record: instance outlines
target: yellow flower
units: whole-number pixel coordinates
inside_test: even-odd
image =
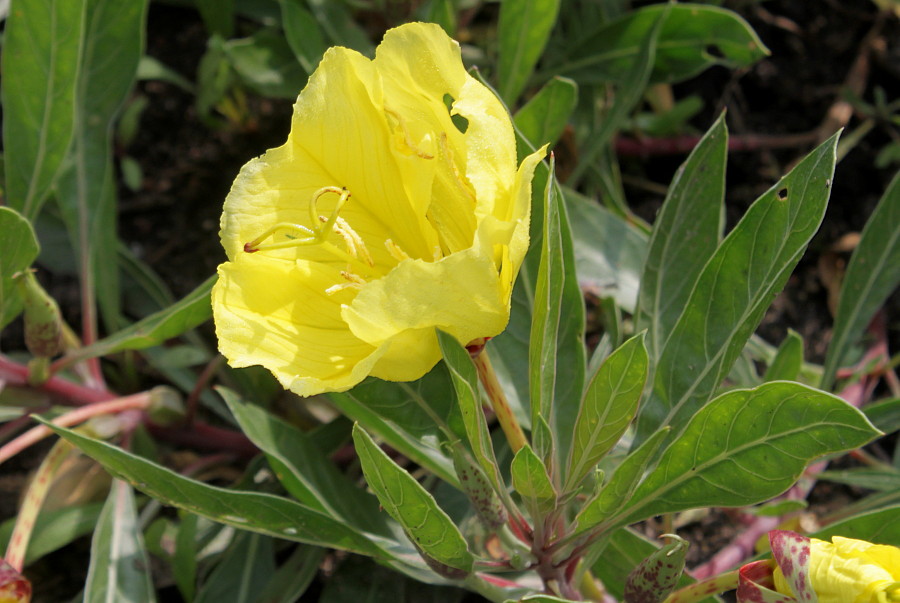
[[[369,375],[396,381],[417,380],[441,358],[434,328],[443,329],[462,343],[499,334],[508,323],[512,285],[527,249],[532,175],[546,149],[528,156],[517,169],[515,138],[509,115],[494,95],[464,70],[458,45],[436,25],[413,23],[387,31],[373,61],[347,48],[330,48],[296,101],[288,142],[243,166],[225,202],[220,235],[229,260],[220,266],[212,299],[220,350],[234,367],[265,365],[284,386],[301,395],[347,390]]]
[[[830,542],[810,538],[809,581],[818,598],[819,603],[887,603],[900,600],[900,549],[892,546],[874,544],[864,541],[834,536]],[[780,568],[775,567],[774,576],[776,590],[783,594],[793,595]]]

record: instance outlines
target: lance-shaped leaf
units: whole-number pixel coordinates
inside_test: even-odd
[[[13,275],[29,267],[38,255],[39,251],[39,246],[33,229],[29,222],[18,212],[8,207],[0,207],[0,330],[4,327],[18,315],[22,308],[22,301],[14,283]],[[8,82],[3,88],[8,88]]]
[[[771,382],[752,389],[731,391],[720,396],[698,411],[680,436],[668,446],[656,467],[643,481],[616,519],[623,525],[654,515],[706,506],[743,506],[763,501],[781,493],[793,484],[810,461],[824,455],[853,449],[868,442],[880,434],[859,411],[837,397],[797,383]]]
[[[644,560],[630,573],[625,583],[624,600],[630,603],[657,603],[665,599],[677,585],[684,569],[686,553],[691,543],[675,535],[667,534],[663,536],[671,540]]]
[[[803,339],[799,334],[790,328],[787,335],[780,345],[774,358],[767,368],[764,377],[764,381],[787,380],[796,380],[802,367],[803,361]]]
[[[498,31],[499,53],[499,92],[501,97],[507,104],[512,105],[524,89],[533,70],[545,47],[559,10],[560,0],[531,0],[527,2],[508,1],[501,3]]]
[[[641,283],[636,320],[637,329],[648,328],[648,347],[653,357],[658,358],[671,331],[682,312],[696,280],[706,262],[716,249],[722,236],[724,214],[723,207],[728,134],[723,113],[703,137],[676,173],[669,188],[666,199],[654,223]]]
[[[555,77],[543,86],[514,116],[515,125],[521,135],[535,146],[539,147],[546,143],[554,145],[562,134],[577,103],[578,89],[574,81],[567,78]]]
[[[532,502],[532,507],[545,513],[553,509],[557,500],[557,495],[548,475],[546,467],[530,446],[525,445],[515,455],[510,468],[513,486],[520,495]]]
[[[567,213],[553,175],[554,163],[551,159],[544,196],[541,224],[540,245],[540,262],[533,294],[533,309],[529,343],[529,383],[531,402],[532,443],[536,453],[543,458],[566,459],[571,444],[574,422],[584,377],[585,355],[583,342],[584,324],[584,304],[575,273],[574,256]],[[536,172],[536,180],[544,174],[540,165]],[[531,253],[522,267],[527,269],[530,259],[534,257]],[[543,421],[551,430],[543,430],[539,426]]]
[[[669,429],[665,428],[656,432],[640,446],[629,454],[616,469],[612,476],[595,497],[590,500],[576,517],[577,532],[592,528],[618,511],[627,500],[631,497],[646,469],[656,457],[657,453],[668,435]]]
[[[821,222],[830,192],[830,184],[834,169],[837,134],[808,155],[786,176],[755,202],[705,265],[677,322],[660,356],[653,383],[653,396],[640,409],[637,434],[639,442],[662,425],[672,425],[676,435],[712,396],[761,320],[773,297],[783,286]]]
[[[627,341],[607,358],[592,377],[586,388],[575,424],[574,440],[570,452],[565,492],[576,486],[612,448],[626,430],[636,412],[646,380],[649,360],[644,344],[644,332]]]
[[[156,600],[154,587],[151,580],[149,558],[143,543],[142,530],[136,511],[133,490],[127,483],[117,480],[113,484],[101,514],[92,540],[90,565],[85,585],[84,603],[102,603],[110,601],[145,601],[149,603]]]
[[[817,603],[818,597],[810,582],[810,560],[811,554],[810,538],[788,530],[771,530],[768,535],[773,556],[792,592],[804,602]]]
[[[746,564],[739,569],[739,580],[737,592],[737,603],[797,603],[795,598],[774,591],[774,582],[772,578],[773,561],[769,560],[763,560]]]
[[[175,506],[227,525],[285,539],[320,545],[383,558],[388,556],[372,539],[330,516],[291,500],[265,493],[230,490],[209,485],[183,476],[143,458],[114,446],[53,425],[36,417],[59,435],[102,464],[113,476],[131,483],[134,487],[164,503]]]
[[[413,477],[394,462],[359,425],[355,424],[353,430],[353,438],[365,478],[387,513],[399,523],[433,569],[432,561],[456,570],[461,574],[448,573],[454,577],[462,577],[472,571],[474,560],[460,531],[446,513],[437,504],[435,500]]]
[[[67,150],[75,122],[75,115],[72,109],[80,57],[80,36],[88,0],[16,0],[9,9],[2,54],[2,74],[3,137],[6,199],[9,206],[20,211],[29,219],[35,219],[52,185]]]
[[[866,327],[875,312],[900,283],[900,173],[892,181],[866,225],[861,235],[859,243],[850,261],[842,286],[835,321],[834,331],[825,362],[821,386],[828,389],[832,384],[835,373],[847,352]]]

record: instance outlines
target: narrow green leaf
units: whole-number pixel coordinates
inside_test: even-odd
[[[583,343],[584,315],[583,298],[577,283],[569,222],[553,173],[554,164],[552,158],[544,192],[540,246],[540,263],[534,285],[533,311],[529,341],[529,381],[531,404],[531,421],[535,453],[544,458],[565,459],[568,453],[586,363]],[[542,421],[550,426],[553,441],[545,441],[545,431],[535,428]],[[553,459],[551,467],[559,461]]]
[[[828,540],[835,535],[894,546],[900,546],[900,515],[895,504],[888,508],[837,521],[810,535],[819,539]]]
[[[104,504],[99,502],[78,506],[72,506],[51,510],[42,510],[38,516],[28,544],[25,561],[26,566],[48,554],[57,550],[77,539],[93,532]],[[6,551],[15,523],[16,517],[4,521],[0,528],[0,550]]]
[[[645,332],[631,338],[609,356],[591,378],[586,388],[575,424],[574,442],[571,448],[564,493],[578,486],[581,481],[613,447],[629,426],[637,410],[647,377],[649,360],[644,344]]]
[[[436,23],[440,25],[450,37],[456,37],[457,23],[456,9],[454,0],[427,0],[417,9],[418,20],[431,23]]]
[[[473,455],[499,496],[506,490],[498,465],[480,398],[477,371],[466,349],[462,347],[455,338],[438,330],[438,338],[444,360],[450,374],[456,394],[466,433]]]
[[[658,47],[651,77],[651,82],[675,82],[694,76],[712,65],[722,65],[731,69],[748,66],[767,55],[768,51],[748,23],[733,11],[713,6],[685,3],[679,3],[672,7],[669,17],[659,35]],[[613,23],[601,23],[567,44],[567,61],[553,70],[558,73],[572,77],[581,83],[598,83],[627,78],[633,57],[639,54],[641,44],[653,27],[656,19],[667,7],[655,5],[635,10]]]
[[[76,117],[72,109],[75,99],[75,83],[78,77],[81,32],[86,12],[87,0],[16,0],[10,4],[3,42],[2,65],[3,148],[7,151],[4,157],[6,203],[31,220],[35,219],[52,186],[71,139]]]
[[[863,410],[871,422],[880,430],[886,433],[891,433],[900,429],[900,398],[893,398],[866,405]]]
[[[525,2],[517,0],[505,0],[501,3],[498,29],[499,81],[498,92],[507,105],[512,106],[525,88],[537,62],[543,52],[559,11],[560,0],[533,0]]]
[[[900,469],[887,466],[883,468],[860,468],[844,470],[837,470],[823,471],[817,475],[817,479],[878,491],[900,491]]]
[[[348,418],[365,426],[397,451],[457,488],[458,483],[451,459],[440,449],[439,443],[443,437],[436,422],[443,420],[454,412],[458,412],[452,396],[445,395],[452,387],[447,370],[440,364],[424,377],[414,383],[395,383],[372,379],[366,381],[347,392],[329,394],[332,403]]]
[[[272,537],[248,532],[237,532],[232,542],[199,591],[193,603],[218,603],[225,601],[232,603],[255,603],[260,600],[259,595],[275,573],[274,543]]]
[[[549,81],[521,108],[514,114],[514,124],[524,138],[530,141],[534,146],[539,147],[545,144],[555,145],[562,134],[577,103],[578,89],[574,81],[567,78],[555,77]]]
[[[315,17],[306,9],[302,0],[279,0],[285,36],[297,60],[306,73],[312,73],[318,65],[327,47]]]
[[[655,433],[624,459],[606,483],[602,486],[597,495],[587,502],[576,517],[577,532],[585,531],[598,525],[621,509],[623,504],[630,499],[649,465],[657,458],[657,454],[668,435],[669,429],[663,428]]]
[[[635,56],[630,58],[630,65],[621,81],[617,82],[614,100],[611,106],[603,117],[598,127],[591,133],[583,153],[568,180],[568,184],[574,188],[607,148],[613,136],[621,128],[625,120],[632,110],[642,98],[648,84],[654,61],[659,34],[674,5],[669,3],[663,6],[661,11],[654,15],[654,20],[646,35],[641,38],[639,50]],[[622,208],[623,213],[628,208]]]
[[[547,473],[547,469],[542,461],[535,453],[530,446],[524,445],[516,454],[511,464],[510,470],[514,489],[523,497],[530,500],[533,508],[541,512],[546,513],[554,509],[557,499],[556,492]]]
[[[330,0],[306,0],[311,12],[318,22],[321,30],[327,37],[332,45],[340,45],[356,50],[365,55],[369,56],[373,54],[374,48],[364,29],[355,21],[347,6],[343,3]]]
[[[821,387],[828,388],[833,384],[835,374],[848,352],[862,334],[874,314],[887,298],[900,284],[900,172],[892,181],[863,230],[860,240],[847,268],[841,290],[832,338],[827,353]]]
[[[868,442],[880,434],[860,412],[836,396],[792,382],[771,382],[753,389],[732,391],[721,395],[696,413],[683,432],[663,453],[657,466],[643,481],[618,517],[622,525],[654,515],[707,506],[742,506],[757,503],[782,493],[797,480],[808,463],[821,456],[853,449]]]
[[[572,227],[574,252],[579,283],[600,297],[613,296],[618,306],[628,312],[634,313],[641,281],[641,275],[648,249],[648,237],[637,228],[595,201],[567,188],[563,188],[566,204]]]
[[[764,381],[787,380],[795,380],[797,379],[803,364],[803,339],[799,334],[790,328],[787,335],[780,345],[774,358],[767,368],[764,377]]]
[[[653,384],[653,396],[642,406],[638,419],[638,440],[645,438],[661,425],[672,425],[676,434],[712,396],[758,325],[775,294],[781,290],[821,223],[830,193],[830,183],[834,171],[837,134],[804,158],[794,169],[754,203],[704,267],[692,290],[684,311],[678,320],[659,358]]]
[[[167,340],[180,336],[203,323],[211,317],[210,292],[217,277],[213,275],[189,294],[174,304],[89,346],[77,350],[67,357],[73,362],[80,361],[87,358],[103,356],[126,350],[144,349],[161,344]]]
[[[231,65],[243,83],[254,91],[263,96],[293,100],[306,83],[307,73],[296,58],[294,52],[283,34],[279,31],[270,28],[259,30],[250,37],[230,40],[222,46]]]
[[[198,550],[197,535],[198,515],[186,512],[181,512],[181,521],[178,526],[175,541],[175,550],[172,560],[171,566],[176,584],[184,600],[193,602],[197,584],[197,572]]]
[[[116,208],[112,146],[113,122],[134,83],[138,63],[143,52],[147,0],[135,0],[124,4],[115,0],[86,0],[84,26],[81,32],[79,66],[74,100],[75,122],[72,144],[55,186],[56,196],[78,260],[82,281],[83,306],[91,309],[97,301],[107,327],[111,330],[117,329],[121,321],[118,270],[115,260],[118,243],[116,233]]]
[[[138,489],[162,502],[230,526],[276,537],[350,551],[361,554],[384,557],[385,553],[373,540],[331,517],[292,500],[264,493],[231,490],[212,486],[182,476],[166,468],[106,443],[42,421],[51,429],[100,463],[114,476],[129,482]]]
[[[141,528],[136,511],[133,491],[130,485],[122,481],[114,480],[109,495],[99,518],[92,542],[90,563],[84,591],[83,602],[88,603],[131,602],[140,603],[156,601],[155,592],[150,574],[150,561],[144,546]]]
[[[319,567],[328,550],[319,547],[299,545],[288,559],[279,565],[278,570],[258,595],[256,600],[268,603],[294,603],[300,600],[318,573]]]
[[[15,210],[8,207],[0,207],[0,330],[16,317],[22,311],[22,302],[12,277],[17,272],[27,269],[37,257],[39,252],[39,245],[31,224],[20,214]]]
[[[390,532],[378,507],[378,501],[373,497],[350,482],[315,444],[309,436],[260,408],[243,402],[234,393],[224,389],[218,389],[244,433],[265,453],[276,475],[288,491],[303,504],[344,522],[358,529],[390,537]]]
[[[224,38],[228,38],[232,36],[234,32],[234,22],[235,18],[234,9],[234,0],[195,0],[197,8],[199,11],[207,31],[210,34],[218,34]]]
[[[433,497],[410,475],[393,461],[357,423],[353,430],[353,437],[366,480],[388,514],[401,524],[409,537],[427,556],[441,564],[469,573],[473,568],[474,559],[462,534],[446,513],[437,504]]]
[[[722,234],[724,215],[723,208],[728,135],[723,112],[675,174],[661,210],[654,223],[643,273],[636,317],[636,329],[648,328],[648,347],[652,356],[658,358],[687,301],[693,286],[702,269],[719,244]]]

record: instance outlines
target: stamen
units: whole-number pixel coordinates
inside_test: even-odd
[[[412,152],[412,153],[423,159],[433,159],[433,155],[419,149],[415,142],[413,141],[404,121],[399,114],[385,107],[384,110],[386,114],[394,119],[402,130],[403,134],[403,142]]]
[[[331,186],[321,188],[313,194],[309,207],[311,222],[310,227],[292,223],[284,222],[276,224],[254,239],[244,244],[244,252],[253,253],[262,250],[281,249],[309,245],[324,244],[339,217],[338,213],[350,197],[350,192],[345,188]],[[320,219],[317,209],[317,200],[326,193],[339,194],[339,199],[329,217],[324,220],[324,227],[319,226]],[[299,232],[303,235],[299,237],[288,234],[289,241],[262,245],[262,242],[271,237],[276,233],[283,230]]]
[[[399,262],[406,260],[411,259],[409,255],[404,251],[395,243],[391,239],[387,239],[384,244],[390,255]]]
[[[368,251],[364,241],[360,235],[342,218],[338,217],[335,223],[335,231],[343,238],[348,246],[348,250],[352,246],[356,253],[350,252],[355,257],[359,256],[370,267],[374,267],[374,261]]]
[[[439,245],[435,245],[433,249],[433,261],[437,262],[438,261],[444,257],[441,249]]]
[[[470,186],[461,174],[453,157],[453,153],[448,143],[446,132],[442,132],[440,138],[441,155],[452,171],[459,186],[464,192],[473,202],[477,202],[476,197]]]

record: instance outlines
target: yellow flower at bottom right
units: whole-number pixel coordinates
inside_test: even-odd
[[[810,582],[818,598],[819,603],[888,603],[900,601],[900,548],[892,546],[875,544],[866,541],[834,536],[830,542],[810,538]],[[774,575],[776,590],[783,594],[794,596],[780,569],[776,567]]]

